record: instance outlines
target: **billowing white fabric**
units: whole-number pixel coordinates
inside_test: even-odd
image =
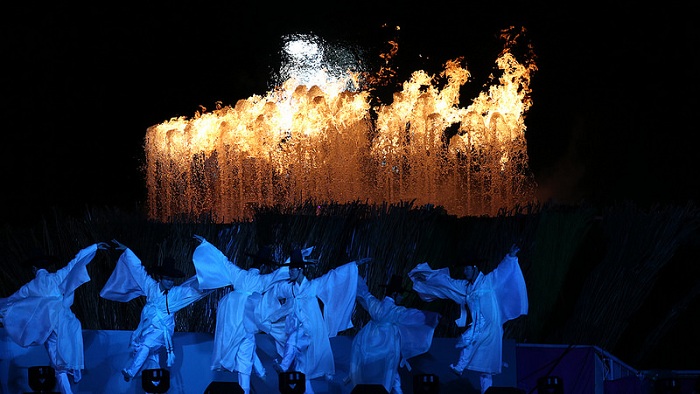
[[[110,277],[100,292],[100,296],[113,301],[126,302],[139,296],[146,296],[146,303],[142,309],[140,323],[131,336],[131,346],[135,350],[143,346],[150,348],[152,354],[164,347],[168,354],[168,367],[174,363],[174,356],[172,346],[172,337],[174,333],[176,312],[209,294],[214,290],[205,290],[199,289],[196,276],[191,277],[181,284],[170,289],[167,294],[161,291],[159,283],[148,275],[140,260],[128,247],[121,255]]]
[[[380,384],[390,393],[402,361],[426,352],[430,349],[435,328],[439,320],[439,314],[434,312],[412,309],[397,305],[391,297],[385,297],[381,300],[377,299],[370,293],[364,280],[360,277],[358,281],[357,298],[358,302],[367,310],[371,318],[354,337],[351,347],[350,375],[353,385],[362,384]]]
[[[447,268],[434,270],[426,263],[421,263],[408,273],[413,282],[413,290],[417,292],[423,300],[450,299],[463,306],[468,306],[472,322],[459,339],[457,347],[463,348],[460,362],[466,369],[486,373],[500,373],[502,365],[502,346],[503,324],[507,321],[526,314],[528,310],[528,301],[526,285],[516,257],[506,255],[497,268],[487,275],[480,273],[472,285],[466,280],[451,278]],[[419,272],[426,277],[425,281],[416,280],[415,277]],[[462,316],[456,322],[465,321]]]
[[[81,324],[71,309],[74,299],[74,291],[80,286],[90,280],[86,267],[94,258],[97,250],[97,243],[83,249],[64,267],[51,274],[46,269],[39,269],[34,279],[24,285],[16,292],[10,296],[0,300],[0,316],[10,338],[19,345],[25,347],[44,344],[52,333],[55,333],[55,352],[49,351],[52,364],[58,370],[66,370],[73,374],[75,381],[80,380],[81,372],[84,367],[83,341]]]
[[[232,285],[233,290],[221,298],[218,305],[211,370],[225,369],[251,375],[256,355],[255,334],[261,331],[259,319],[266,314],[262,302],[262,296],[274,283],[289,280],[289,271],[287,267],[283,267],[269,274],[261,275],[258,269],[244,270],[234,264],[219,250],[209,242],[204,241],[194,250],[193,261],[201,288],[210,289]],[[256,371],[260,374],[264,371]]]
[[[357,265],[354,261],[336,268],[318,278],[310,280],[304,278],[301,283],[283,282],[276,285],[267,294],[278,299],[285,299],[284,306],[277,312],[286,314],[285,336],[282,341],[289,340],[301,344],[309,340],[308,346],[301,349],[295,360],[294,369],[304,373],[307,379],[312,379],[327,375],[335,375],[335,365],[329,338],[335,337],[339,332],[353,327],[351,318],[355,303],[358,272]],[[284,343],[276,336],[279,356],[284,356]],[[319,299],[323,304],[323,313],[319,305]]]

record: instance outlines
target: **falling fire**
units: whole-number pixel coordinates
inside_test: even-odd
[[[497,214],[500,209],[508,209],[534,200],[534,180],[529,171],[524,116],[530,106],[530,76],[536,69],[534,62],[519,63],[509,50],[516,38],[505,30],[506,46],[495,62],[502,75],[465,108],[459,106],[460,89],[471,77],[461,58],[447,61],[438,77],[418,70],[393,95],[391,104],[372,104],[370,76],[348,71],[343,78],[331,78],[320,69],[314,80],[304,82],[293,75],[263,96],[255,95],[238,101],[233,107],[217,105],[216,110],[196,114],[191,120],[181,117],[150,127],[145,137],[146,171],[149,217],[166,221],[176,216],[208,214],[220,222],[249,219],[258,206],[295,206],[308,201],[341,203],[357,201],[372,203],[412,201],[420,205],[442,206],[448,213],[460,216]]]

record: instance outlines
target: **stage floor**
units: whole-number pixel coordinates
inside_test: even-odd
[[[95,394],[144,393],[140,376],[128,383],[124,381],[120,372],[127,361],[130,331],[84,330],[85,364],[82,381],[72,386],[75,393]],[[174,338],[176,361],[170,371],[170,393],[194,394],[203,393],[211,382],[236,382],[236,374],[226,371],[214,371],[210,369],[213,338],[212,334],[194,333],[175,333]],[[404,393],[413,394],[413,376],[420,374],[431,374],[439,377],[440,393],[478,393],[478,375],[467,372],[460,378],[450,372],[447,366],[456,360],[458,353],[454,347],[455,339],[435,338],[429,352],[410,360],[411,371],[401,368]],[[0,328],[0,344],[2,351],[0,357],[0,392],[11,394],[31,392],[27,379],[28,368],[37,365],[48,365],[48,358],[42,345],[26,348],[19,347],[6,336],[5,329]],[[347,394],[352,392],[352,385],[344,382],[349,370],[351,337],[342,335],[331,339],[336,367],[336,374],[333,380],[317,379],[311,382],[316,393]],[[274,342],[268,335],[258,334],[258,355],[268,372],[264,379],[253,374],[251,381],[253,393],[261,394],[280,393],[278,376],[273,367],[273,360],[277,357]],[[515,386],[515,343],[507,341],[505,345],[503,374],[496,376],[495,383],[504,386]]]
[[[558,376],[562,382],[566,394],[649,394],[653,392],[647,376],[635,370],[605,351],[594,346],[567,345],[520,344],[506,339],[503,352],[503,373],[494,377],[494,386],[502,388],[493,393],[537,393],[537,380],[545,376]],[[97,394],[144,393],[140,376],[128,383],[124,381],[120,372],[128,360],[128,345],[131,331],[84,330],[85,364],[82,381],[73,385],[74,394]],[[210,367],[214,335],[201,333],[175,333],[173,340],[176,360],[170,371],[170,394],[203,394],[213,382],[236,383],[237,375],[227,371],[212,371]],[[413,383],[414,376],[428,374],[438,378],[440,394],[479,394],[479,374],[468,371],[461,377],[454,375],[447,367],[459,357],[454,338],[434,338],[430,351],[409,360],[411,369],[400,368],[404,394],[414,394]],[[21,348],[8,338],[4,328],[0,328],[0,393],[14,394],[31,392],[27,377],[29,367],[49,364],[44,346]],[[331,339],[337,373],[332,380],[314,379],[312,385],[316,393],[349,394],[354,390],[352,384],[344,382],[349,370],[351,336],[341,335]],[[258,334],[258,354],[268,374],[262,379],[253,373],[251,381],[253,394],[280,394],[278,376],[273,367],[273,359],[278,358],[273,340],[268,335]],[[692,392],[691,387],[700,375],[700,371],[682,371],[683,379],[677,379],[683,386],[681,393]]]

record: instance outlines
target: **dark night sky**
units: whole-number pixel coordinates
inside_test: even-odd
[[[688,5],[659,4],[645,9],[637,3],[566,3],[552,8],[529,1],[493,2],[471,5],[466,2],[430,2],[411,9],[405,2],[363,2],[320,8],[262,3],[242,6],[235,4],[169,4],[166,9],[142,3],[138,8],[97,4],[85,6],[56,4],[42,5],[12,3],[2,11],[3,92],[2,155],[3,221],[30,220],[50,207],[81,208],[86,204],[115,205],[129,208],[142,204],[146,193],[140,168],[143,157],[142,141],[147,128],[175,116],[192,116],[202,105],[211,109],[216,101],[232,106],[238,99],[265,93],[282,34],[314,32],[322,37],[381,47],[388,37],[381,24],[399,25],[399,59],[406,73],[419,69],[438,74],[444,61],[464,55],[477,88],[483,84],[503,44],[495,38],[499,30],[512,25],[525,27],[537,57],[538,72],[532,77],[533,105],[526,117],[530,164],[538,180],[542,195],[567,202],[632,200],[646,203],[684,202],[698,197],[694,115],[698,107],[697,13]],[[465,106],[472,97],[462,97]]]

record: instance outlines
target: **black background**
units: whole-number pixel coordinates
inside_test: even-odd
[[[554,6],[522,1],[514,2],[432,2],[411,6],[404,2],[357,2],[340,5],[192,3],[130,7],[119,5],[10,4],[2,14],[3,87],[2,148],[3,220],[24,222],[51,207],[79,209],[90,203],[135,207],[144,204],[145,188],[142,174],[143,140],[147,128],[176,116],[191,116],[203,106],[212,110],[217,101],[232,106],[239,99],[267,92],[282,34],[311,32],[329,40],[344,40],[372,50],[381,49],[389,38],[398,39],[401,78],[420,68],[438,74],[444,62],[463,55],[473,77],[468,86],[478,91],[503,47],[497,32],[509,26],[524,26],[537,56],[538,69],[531,83],[533,104],[525,119],[531,166],[539,182],[541,197],[566,202],[588,201],[605,203],[628,200],[650,203],[684,202],[697,197],[696,133],[698,32],[694,26],[696,14],[689,6],[671,5],[644,7],[630,2],[619,4],[570,3]],[[462,96],[462,107],[476,96]],[[400,26],[398,33],[382,26]]]

